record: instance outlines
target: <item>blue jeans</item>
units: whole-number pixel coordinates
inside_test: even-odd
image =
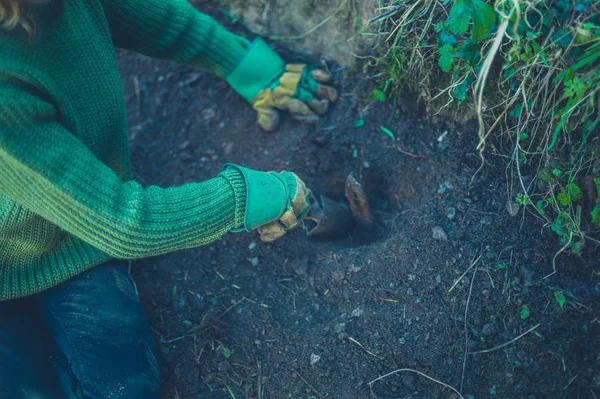
[[[157,399],[159,395],[159,368],[154,344],[149,325],[124,263],[110,262],[87,271],[54,288],[33,296],[11,301],[0,302],[0,398],[23,399]]]

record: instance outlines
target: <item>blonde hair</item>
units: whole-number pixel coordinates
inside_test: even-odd
[[[32,23],[23,11],[22,7],[18,0],[0,0],[0,29],[9,31],[19,27],[23,28],[31,36],[33,29]]]

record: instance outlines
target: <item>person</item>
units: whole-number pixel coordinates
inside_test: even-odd
[[[133,50],[152,57],[175,61],[219,76],[256,109],[258,124],[268,132],[277,129],[280,110],[303,122],[314,122],[338,96],[335,89],[326,84],[332,78],[328,72],[305,65],[286,64],[262,39],[249,40],[233,34],[183,0],[0,0],[0,398],[159,398],[159,368],[150,329],[124,261],[204,245],[231,231],[258,231],[263,240],[272,242],[300,223],[310,208],[309,191],[298,176],[290,172],[263,172],[228,163],[217,176],[206,181],[174,187],[144,187],[131,178],[124,99],[114,47]]]

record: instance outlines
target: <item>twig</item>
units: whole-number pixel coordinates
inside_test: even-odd
[[[186,335],[167,340],[164,340],[161,335],[161,341],[160,339],[161,344],[166,344],[174,342],[187,338],[194,337],[194,335]]]
[[[348,337],[349,340],[354,343],[361,347],[365,352],[379,359],[383,359],[381,357],[373,353],[368,350],[359,342],[353,338],[352,337]]]
[[[419,371],[412,369],[406,368],[402,368],[404,369],[399,369],[386,374],[375,379],[369,382],[369,386],[372,392],[372,385],[376,382],[383,379],[395,374],[406,371],[412,372],[424,377],[445,387],[450,389],[460,397],[458,398],[464,399],[460,392],[451,386],[447,384],[425,374]]]
[[[223,312],[221,316],[223,316],[227,314],[230,310],[236,307],[245,301],[246,301],[246,299],[245,297],[240,300],[236,302],[233,304]]]
[[[464,391],[463,390],[463,386],[466,367],[467,360],[468,356],[468,332],[467,325],[468,327],[467,320],[468,310],[472,292],[473,285],[478,268],[476,266],[471,282],[469,292],[465,309],[464,322],[465,344],[465,348],[460,386],[460,392]]]
[[[322,396],[322,394],[317,390],[309,383],[302,377],[298,371],[296,371],[296,376],[297,374],[299,378],[311,388],[314,392],[320,396]]]
[[[257,359],[258,377],[258,399],[262,399],[262,374],[261,365],[259,361]]]
[[[515,342],[524,336],[528,334],[538,328],[541,324],[542,323],[538,323],[538,324],[528,330],[515,338],[505,343],[495,347],[489,349],[478,351],[473,352],[469,352],[470,355],[486,353],[501,349]]]
[[[455,282],[449,290],[448,292],[450,293],[456,286],[464,277],[479,261],[481,258],[481,254],[469,267]]]
[[[578,377],[579,373],[577,374],[569,380],[568,384],[563,388],[563,390],[567,390],[568,387],[572,384],[574,380]]]

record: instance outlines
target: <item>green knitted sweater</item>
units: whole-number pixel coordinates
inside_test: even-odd
[[[83,271],[112,258],[141,258],[205,244],[243,224],[246,188],[242,175],[236,171],[227,171],[208,181],[169,188],[143,187],[131,179],[124,97],[115,54],[114,46],[138,51],[149,56],[173,60],[224,76],[237,67],[249,42],[227,31],[209,17],[196,11],[186,0],[54,0],[29,10],[35,22],[35,35],[29,39],[23,29],[0,31],[0,301],[33,294],[56,285]]]

